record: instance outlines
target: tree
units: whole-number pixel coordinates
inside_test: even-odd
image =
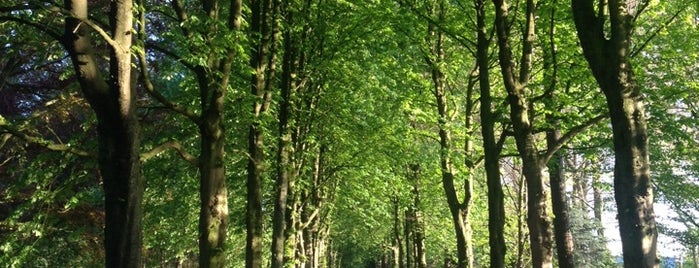
[[[433,87],[432,91],[434,95],[437,106],[438,126],[440,150],[440,164],[442,175],[442,182],[447,200],[452,216],[457,243],[457,253],[458,259],[457,266],[460,268],[468,267],[472,260],[472,250],[470,246],[471,240],[468,233],[470,229],[468,218],[471,202],[471,188],[468,184],[472,183],[467,179],[465,182],[467,184],[463,202],[459,200],[455,185],[455,171],[453,165],[453,148],[451,131],[448,126],[450,119],[449,99],[446,78],[444,72],[441,68],[444,63],[445,53],[444,49],[445,35],[441,30],[437,29],[433,24],[428,27],[428,35],[427,42],[430,47],[429,55],[425,57],[430,70]],[[436,21],[443,21],[445,16],[445,8],[446,3],[443,1],[434,1],[428,9],[432,12],[431,16],[436,16]]]
[[[495,137],[495,131],[496,117],[492,107],[493,103],[491,89],[489,69],[489,47],[490,41],[488,37],[488,30],[485,23],[486,17],[486,4],[484,0],[477,0],[475,7],[477,14],[477,54],[476,58],[478,69],[478,74],[480,94],[480,105],[481,133],[483,138],[484,156],[484,164],[485,168],[488,193],[488,206],[489,218],[488,222],[490,253],[490,267],[505,267],[505,259],[506,249],[504,229],[505,219],[504,196],[500,174],[499,156],[502,145],[498,146]]]
[[[105,266],[110,267],[137,267],[141,265],[142,240],[141,235],[141,204],[143,192],[143,182],[140,166],[140,143],[138,118],[135,112],[137,94],[132,83],[131,56],[133,15],[131,10],[133,3],[129,0],[112,3],[109,7],[109,30],[104,30],[89,17],[90,11],[87,0],[65,0],[60,14],[65,15],[63,34],[51,24],[44,25],[16,15],[36,7],[29,5],[10,6],[1,10],[4,16],[1,21],[13,21],[33,27],[54,39],[60,41],[70,57],[77,80],[84,95],[97,117],[98,160],[100,173],[105,194],[105,224],[104,228]],[[80,153],[78,150],[34,139],[49,149]],[[102,41],[107,44],[107,51],[98,51],[93,43],[92,36],[94,32],[98,33]],[[107,71],[109,79],[103,76],[104,69],[99,57],[107,57],[109,67]],[[27,135],[13,130],[3,122],[3,127],[15,135],[29,141]]]
[[[70,56],[84,95],[97,115],[98,123],[98,132],[100,173],[104,182],[105,200],[105,261],[107,267],[141,267],[141,202],[143,191],[143,182],[140,168],[139,149],[139,125],[135,110],[136,95],[131,76],[131,52],[133,16],[132,11],[132,0],[113,2],[110,6],[110,14],[111,36],[92,24],[89,18],[88,2],[84,0],[67,0],[64,7],[72,14],[66,18],[63,42]],[[89,33],[91,27],[99,32],[109,45],[109,81],[104,81]]]
[[[200,197],[199,222],[199,266],[204,267],[225,267],[225,243],[227,234],[228,214],[228,194],[224,166],[224,147],[225,143],[224,120],[225,97],[230,85],[238,35],[242,19],[241,15],[242,5],[241,1],[232,1],[225,8],[216,0],[201,1],[201,10],[177,0],[171,3],[172,9],[168,15],[175,22],[167,23],[163,17],[151,35],[146,34],[145,28],[147,24],[145,10],[140,14],[141,31],[139,35],[143,46],[166,55],[182,65],[187,74],[193,75],[198,91],[199,110],[172,101],[156,90],[148,72],[150,58],[146,55],[146,51],[140,51],[139,60],[144,86],[148,94],[167,108],[191,121],[198,129],[200,145],[198,158],[190,156],[179,149],[184,158],[199,168],[199,193]],[[174,35],[168,27],[177,28],[181,36]],[[189,40],[173,44],[168,42],[171,38],[177,40]],[[177,149],[176,142],[169,144]],[[145,1],[139,3],[145,9]],[[204,12],[200,19],[198,12]],[[210,35],[215,32],[223,34]]]
[[[247,207],[246,218],[247,230],[246,267],[259,268],[262,264],[262,221],[262,178],[264,171],[264,134],[261,123],[262,117],[267,111],[270,105],[273,83],[276,67],[276,47],[277,43],[276,36],[272,29],[272,24],[276,19],[272,16],[274,8],[273,3],[278,4],[278,1],[264,0],[255,0],[250,3],[251,16],[249,37],[250,41],[250,65],[254,71],[251,77],[251,95],[255,97],[252,107],[252,121],[249,126],[248,139],[247,195]]]
[[[636,82],[630,60],[630,46],[633,21],[648,3],[642,3],[613,0],[606,2],[600,1],[595,12],[595,1],[587,0],[572,0],[573,15],[583,53],[595,78],[606,98],[612,125],[615,157],[614,178],[615,200],[617,204],[619,227],[621,235],[625,267],[658,267],[659,261],[656,255],[657,249],[657,230],[653,207],[653,192],[651,183],[647,128],[640,86]],[[605,22],[610,28],[605,29]]]

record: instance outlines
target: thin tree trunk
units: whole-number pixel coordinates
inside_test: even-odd
[[[468,253],[467,229],[465,223],[464,216],[468,214],[464,212],[464,206],[467,206],[469,201],[465,200],[466,203],[462,204],[459,200],[454,182],[455,178],[451,153],[454,149],[452,145],[451,136],[451,132],[448,128],[448,99],[445,84],[445,76],[439,66],[443,61],[445,56],[443,48],[444,34],[440,30],[435,30],[433,25],[428,26],[428,36],[427,40],[431,46],[431,55],[426,59],[431,69],[433,87],[433,91],[437,105],[440,143],[440,164],[442,176],[442,183],[443,187],[451,214],[457,243],[458,268],[467,268],[470,257]],[[433,13],[437,16],[439,21],[444,20],[445,7],[445,3],[439,0],[433,3]]]
[[[629,9],[626,1],[608,0],[609,35],[605,31],[605,24],[604,6],[600,5],[597,9],[600,14],[595,14],[594,0],[572,0],[574,20],[584,55],[594,76],[606,98],[612,125],[615,157],[614,178],[615,200],[617,204],[619,224],[625,267],[659,267],[659,261],[657,254],[657,230],[653,207],[653,197],[650,173],[650,163],[648,153],[648,137],[642,97],[639,87],[636,83],[629,59],[631,35],[634,14],[628,12],[635,12]]]
[[[108,82],[103,80],[89,36],[89,27],[80,21],[88,19],[88,4],[86,0],[65,0],[65,8],[71,12],[73,17],[66,18],[63,43],[71,58],[82,91],[97,116],[98,124],[98,159],[105,195],[105,267],[140,267],[142,262],[141,218],[142,214],[141,204],[143,193],[143,181],[140,168],[139,151],[140,144],[138,119],[135,112],[136,92],[132,84],[131,73],[131,51],[132,37],[131,33],[133,22],[132,1],[126,0],[111,3],[110,14],[110,22],[112,37],[110,47],[110,78]]]
[[[575,267],[573,255],[574,246],[572,233],[570,228],[570,216],[565,188],[565,179],[563,166],[564,162],[560,152],[554,154],[554,157],[550,160],[548,165],[552,204],[554,216],[554,228],[559,267],[563,268],[568,267]],[[560,131],[551,131],[547,133],[547,143],[550,145],[554,144],[556,140],[560,139]]]
[[[291,33],[291,29],[284,29],[284,53],[282,61],[282,73],[280,89],[282,98],[279,104],[278,116],[279,120],[279,136],[277,158],[276,198],[273,216],[272,251],[271,268],[284,268],[284,256],[286,243],[287,203],[287,198],[290,192],[290,185],[294,179],[294,167],[292,161],[294,153],[292,145],[292,130],[295,128],[293,119],[294,101],[296,93],[296,81],[298,61],[297,57],[298,53],[297,42],[296,36]],[[293,22],[294,12],[289,12],[285,18],[291,25]],[[289,213],[294,213],[294,211],[289,211]]]
[[[393,245],[395,253],[394,260],[394,266],[400,268],[404,268],[403,256],[404,256],[401,237],[400,210],[400,202],[397,196],[398,195],[394,195],[394,212],[393,210],[394,224],[393,228],[394,234]]]
[[[415,251],[415,267],[420,268],[426,268],[427,264],[426,262],[425,245],[424,225],[421,216],[420,180],[420,166],[417,164],[412,164],[409,168],[409,176],[412,177],[413,183],[413,208],[411,212],[413,219],[414,235],[413,240]]]
[[[529,230],[531,254],[533,267],[551,267],[553,254],[553,234],[551,224],[547,210],[546,197],[542,180],[542,171],[545,161],[539,157],[534,138],[534,132],[529,104],[525,96],[525,90],[530,78],[531,66],[531,59],[533,52],[533,44],[535,37],[535,6],[533,0],[527,0],[525,13],[526,21],[522,41],[522,54],[520,59],[519,74],[515,74],[515,68],[509,43],[508,6],[504,0],[494,0],[496,11],[496,25],[499,49],[499,60],[510,107],[510,118],[513,124],[514,135],[523,166],[523,173],[527,181],[527,193],[528,215],[527,219]]]
[[[488,213],[489,247],[490,267],[497,268],[501,268],[505,267],[505,261],[506,247],[504,237],[505,210],[504,209],[504,195],[500,175],[499,152],[498,146],[496,141],[494,129],[496,121],[492,109],[492,101],[489,72],[489,46],[488,31],[485,23],[486,15],[485,0],[476,0],[477,22],[478,31],[477,36],[477,59],[479,83],[481,105],[480,106],[481,128],[483,140],[484,154],[484,165],[487,179],[488,199]]]
[[[413,234],[413,223],[412,214],[410,210],[405,211],[404,216],[404,230],[405,252],[406,268],[414,268],[414,257],[413,238],[412,240]]]
[[[597,225],[596,230],[597,228],[597,234],[599,238],[604,237],[604,228],[602,224],[602,215],[604,203],[602,197],[602,190],[600,185],[600,180],[599,176],[595,175],[592,182],[593,196],[593,204],[594,218]]]
[[[251,53],[250,64],[254,72],[251,77],[251,94],[256,97],[252,107],[253,121],[249,127],[248,142],[247,188],[246,223],[247,232],[246,245],[246,268],[260,268],[262,264],[262,228],[263,224],[262,211],[262,178],[264,171],[264,135],[261,124],[261,115],[267,111],[270,104],[271,94],[269,87],[274,73],[274,61],[273,44],[275,43],[274,36],[270,30],[270,14],[272,10],[272,0],[253,0],[250,5],[251,11],[250,29],[251,33]]]
[[[516,267],[522,268],[524,267],[525,243],[525,238],[526,234],[525,229],[523,215],[525,215],[524,211],[526,211],[526,202],[527,197],[525,193],[526,191],[526,187],[523,177],[522,179],[521,175],[518,183],[517,194],[517,248]]]
[[[554,217],[553,221],[558,263],[559,267],[564,268],[571,268],[575,267],[573,255],[574,245],[570,224],[570,216],[565,187],[566,183],[563,166],[563,153],[557,150],[556,146],[561,138],[558,119],[551,115],[547,115],[545,119],[549,125],[553,126],[554,130],[550,130],[546,132],[547,150],[552,151],[556,151],[551,159],[547,162],[550,184],[552,205]],[[544,50],[544,79],[547,87],[544,101],[546,108],[553,111],[559,109],[554,104],[553,96],[558,86],[558,63],[555,39],[556,29],[556,1],[554,0],[549,9],[549,21],[547,46]]]

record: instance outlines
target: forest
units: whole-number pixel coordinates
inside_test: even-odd
[[[192,267],[303,268],[376,267],[415,268],[438,267],[699,267],[699,34],[699,2],[647,0],[178,0],[3,0],[0,4],[0,267]]]

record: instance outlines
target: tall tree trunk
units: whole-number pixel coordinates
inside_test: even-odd
[[[499,152],[498,146],[496,141],[494,129],[496,121],[492,108],[492,101],[489,72],[489,46],[488,31],[485,23],[486,15],[485,0],[476,0],[477,22],[478,33],[477,34],[477,59],[480,95],[480,107],[481,129],[483,139],[484,155],[484,165],[487,179],[488,199],[488,213],[489,247],[490,267],[499,268],[505,267],[505,261],[506,247],[504,237],[505,212],[504,207],[504,195],[500,175]]]
[[[442,176],[442,183],[443,187],[451,214],[457,243],[458,268],[464,268],[468,267],[470,257],[469,255],[467,238],[468,234],[465,224],[464,216],[468,215],[465,211],[464,207],[468,205],[469,200],[464,200],[463,205],[459,200],[455,184],[455,178],[453,164],[451,155],[454,150],[451,138],[451,132],[448,128],[449,115],[448,114],[448,98],[445,84],[445,76],[439,66],[443,61],[445,56],[443,47],[444,33],[430,24],[428,28],[428,36],[427,40],[431,47],[431,55],[426,59],[431,69],[433,87],[433,92],[437,104],[440,145],[440,165]],[[445,5],[444,1],[438,0],[433,3],[431,15],[436,15],[438,21],[443,21],[445,14]]]
[[[264,136],[261,119],[262,114],[266,113],[269,107],[271,99],[270,86],[274,76],[275,65],[274,58],[274,36],[270,26],[272,7],[272,0],[253,0],[250,4],[251,13],[250,26],[251,53],[250,64],[253,70],[251,78],[251,94],[256,97],[252,107],[252,122],[249,126],[248,143],[247,187],[246,224],[247,233],[246,242],[246,268],[260,268],[262,264],[262,236],[263,232],[262,201],[262,179],[265,164],[264,155]]]
[[[523,157],[523,173],[527,182],[527,222],[529,229],[529,233],[533,267],[552,267],[553,247],[553,232],[551,223],[547,210],[546,195],[544,189],[542,177],[542,172],[539,160],[532,155],[527,155]],[[532,153],[536,151],[533,140],[528,139],[517,147],[524,146],[525,150]]]
[[[89,27],[82,20],[88,20],[88,2],[84,0],[64,0],[65,8],[71,12],[73,17],[66,18],[63,43],[71,58],[82,91],[97,116],[98,124],[98,159],[105,195],[105,267],[140,267],[142,246],[141,226],[143,186],[143,181],[140,168],[139,151],[140,144],[138,119],[135,112],[136,92],[132,84],[131,73],[131,50],[132,38],[131,32],[133,23],[132,0],[112,1],[109,16],[112,36],[110,41],[109,82],[103,80],[89,36]]]
[[[595,175],[592,182],[593,196],[593,210],[595,222],[597,223],[596,231],[598,237],[604,237],[604,228],[602,224],[602,215],[604,203],[602,197],[602,191],[599,179],[600,180],[599,176]]]
[[[394,224],[393,229],[394,233],[393,244],[395,254],[394,257],[394,267],[400,268],[404,268],[404,264],[403,259],[404,254],[402,244],[401,234],[400,213],[400,201],[396,194],[393,199],[394,203],[394,207],[393,216]]]
[[[517,243],[516,263],[515,267],[524,268],[525,243],[525,239],[526,234],[525,229],[523,215],[525,215],[524,211],[526,211],[526,202],[527,197],[525,193],[526,191],[526,186],[523,178],[520,176],[517,187],[517,224]]]
[[[294,211],[289,210],[287,206],[287,201],[290,190],[290,185],[294,179],[294,163],[291,162],[294,157],[294,151],[292,145],[292,133],[295,126],[293,119],[294,107],[294,101],[296,93],[297,84],[296,79],[298,75],[297,70],[299,64],[298,59],[299,50],[298,45],[299,40],[289,27],[285,27],[283,35],[284,37],[284,53],[282,61],[282,72],[280,89],[282,98],[279,104],[278,116],[279,122],[279,136],[277,156],[277,169],[275,205],[273,214],[272,253],[271,268],[284,268],[284,257],[287,234],[286,236],[287,211],[294,214]],[[295,12],[285,9],[286,14],[285,18],[288,23],[293,25]],[[292,4],[285,2],[285,6]]]
[[[413,183],[413,207],[411,212],[413,221],[413,226],[414,232],[413,240],[415,251],[415,267],[420,268],[426,268],[427,264],[426,262],[425,245],[424,223],[422,219],[421,210],[420,183],[420,168],[419,164],[411,164],[409,167],[409,176],[412,177]]]
[[[605,32],[605,6],[601,3],[597,9],[600,14],[595,14],[594,0],[572,0],[574,20],[582,48],[591,70],[606,98],[612,125],[615,157],[614,178],[614,188],[625,267],[659,267],[659,261],[657,254],[657,230],[653,207],[653,197],[650,173],[650,163],[648,153],[648,137],[642,97],[639,86],[637,85],[629,59],[632,25],[636,10],[625,1],[615,0],[608,0],[609,33]]]
[[[204,114],[204,120],[200,128],[201,137],[200,174],[200,198],[201,203],[199,225],[199,255],[199,267],[225,267],[225,252],[226,228],[228,220],[228,207],[227,200],[228,196],[225,179],[223,156],[224,152],[224,133],[222,123],[223,105],[218,107],[209,107],[209,111]],[[223,104],[223,95],[221,95],[218,103]]]
[[[226,267],[225,245],[228,219],[228,196],[224,166],[224,154],[225,136],[223,123],[225,96],[229,84],[234,53],[234,47],[226,47],[225,53],[207,55],[207,67],[198,66],[195,70],[199,84],[201,107],[201,114],[198,121],[201,141],[201,145],[199,161],[200,179],[200,207],[199,230],[199,267]],[[209,27],[209,32],[232,31],[239,31],[241,16],[241,0],[231,1],[226,28],[214,24]],[[220,9],[217,1],[213,0],[201,1],[205,13],[213,20],[218,19]],[[212,40],[206,40],[210,45]]]
[[[411,209],[405,211],[404,216],[404,230],[405,252],[406,268],[414,268],[414,264],[413,229],[413,221],[412,216]]]
[[[549,125],[553,126],[554,130],[550,130],[546,132],[547,151],[556,151],[551,159],[547,162],[550,184],[552,205],[554,217],[553,220],[558,262],[559,267],[564,268],[571,268],[575,267],[573,255],[574,245],[570,224],[570,215],[565,187],[564,161],[562,152],[558,151],[556,147],[561,137],[558,119],[551,115],[547,115],[545,119]],[[552,111],[558,110],[560,106],[556,106],[553,97],[558,85],[558,62],[555,38],[556,30],[556,13],[557,1],[554,0],[548,7],[549,21],[546,48],[543,49],[544,53],[544,82],[547,87],[544,100],[545,107]]]
[[[530,105],[525,94],[530,77],[533,48],[535,36],[535,6],[533,0],[526,0],[526,21],[522,41],[522,53],[519,66],[519,74],[515,73],[515,67],[509,42],[508,5],[504,0],[493,0],[496,10],[496,25],[499,49],[499,61],[504,81],[508,94],[508,101],[510,105],[510,118],[513,125],[514,135],[523,166],[523,173],[527,181],[528,222],[532,262],[533,267],[551,267],[553,252],[553,234],[551,224],[547,210],[546,197],[542,180],[542,171],[545,161],[539,157],[535,142],[533,120],[530,116]]]
[[[573,256],[574,244],[570,224],[570,216],[565,188],[565,179],[563,167],[564,163],[561,152],[557,152],[553,157],[548,164],[552,204],[554,216],[554,229],[559,267],[563,268],[568,267],[575,267]],[[547,143],[552,150],[551,145],[555,144],[556,140],[560,139],[560,131],[549,131],[547,134]]]

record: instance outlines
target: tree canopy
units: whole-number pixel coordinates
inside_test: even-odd
[[[251,0],[247,1],[107,0],[24,1],[5,0],[0,7],[0,267],[134,267],[149,266],[250,267],[618,267],[666,267],[699,265],[699,120],[699,47],[699,6],[691,2],[674,1],[397,0]],[[670,251],[665,243],[680,245]]]

